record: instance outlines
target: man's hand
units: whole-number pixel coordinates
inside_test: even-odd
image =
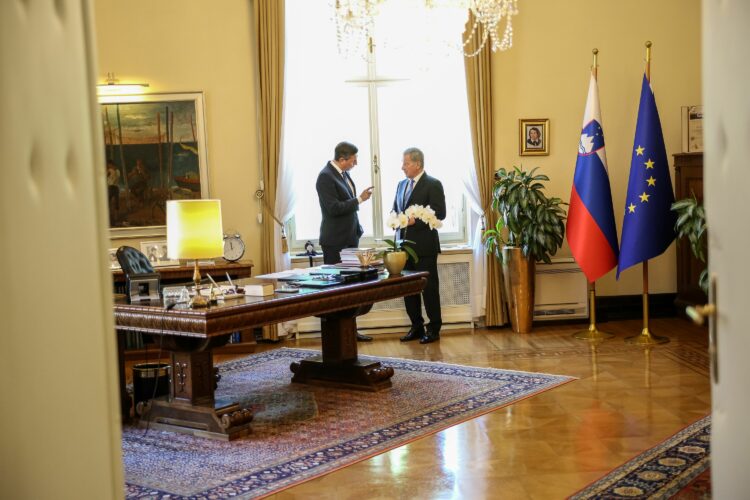
[[[359,197],[363,202],[369,199],[372,195],[373,190],[373,186],[371,186],[363,190]]]
[[[409,217],[407,225],[410,226],[414,225],[416,221],[414,217]]]

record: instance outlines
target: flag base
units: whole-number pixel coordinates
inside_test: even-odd
[[[573,335],[574,338],[592,341],[605,340],[614,337],[614,334],[608,332],[604,332],[598,329],[595,324],[592,323],[587,330],[576,331]]]
[[[654,345],[666,343],[670,342],[670,338],[663,336],[652,335],[648,328],[644,328],[640,335],[628,337],[625,340],[626,343],[638,345]]]

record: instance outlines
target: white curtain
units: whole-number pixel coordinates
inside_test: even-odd
[[[464,185],[471,210],[469,221],[469,229],[471,230],[469,243],[472,249],[472,263],[470,280],[471,286],[471,293],[470,300],[473,318],[484,316],[485,312],[486,276],[485,265],[487,256],[484,250],[482,239],[482,218],[484,214],[482,207],[478,182],[475,169],[470,169],[464,180]]]

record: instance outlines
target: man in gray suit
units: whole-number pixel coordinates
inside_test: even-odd
[[[322,249],[325,264],[335,264],[341,262],[340,253],[342,249],[358,247],[359,239],[363,233],[357,214],[360,204],[368,200],[372,194],[372,186],[365,189],[357,197],[355,184],[347,172],[357,165],[357,156],[358,148],[353,144],[346,142],[341,142],[335,148],[333,160],[329,161],[319,173],[316,184],[322,215],[319,240]],[[357,341],[369,341],[373,338],[357,333]]]

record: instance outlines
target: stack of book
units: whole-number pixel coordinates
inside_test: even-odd
[[[372,248],[346,248],[341,251],[341,263],[336,266],[339,267],[371,267],[383,266],[383,262],[376,249]]]

